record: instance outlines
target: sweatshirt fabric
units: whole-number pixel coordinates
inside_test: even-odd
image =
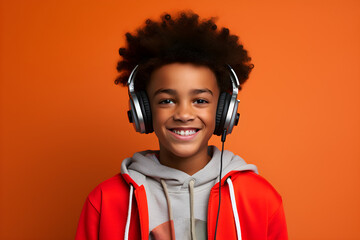
[[[202,169],[191,176],[179,170],[167,167],[161,164],[156,157],[157,152],[147,151],[136,153],[130,158],[124,160],[121,167],[121,173],[102,183],[89,194],[81,215],[75,240],[92,239],[185,239],[213,239],[215,232],[218,206],[220,159],[221,152],[215,146],[209,146],[209,153],[212,157],[208,164]],[[267,181],[258,175],[256,167],[251,164],[246,164],[244,160],[230,152],[225,150],[223,154],[223,166],[221,186],[222,197],[220,214],[217,229],[217,239],[287,239],[287,232],[281,197]]]

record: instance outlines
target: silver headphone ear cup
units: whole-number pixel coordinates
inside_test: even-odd
[[[220,124],[221,118],[223,111],[224,104],[226,96],[225,97],[225,92],[221,92],[219,96],[218,102],[217,105],[217,109],[215,119],[215,127],[214,134],[219,136],[222,133],[219,133]]]
[[[141,107],[137,96],[134,94],[129,100],[129,105],[130,111],[129,109],[128,114],[129,122],[133,123],[133,125],[136,131],[142,133],[146,132],[145,131],[145,126],[142,113],[141,111]]]
[[[237,113],[238,106],[239,100],[237,100],[238,91],[239,86],[239,82],[237,76],[235,72],[229,64],[226,64],[229,70],[230,78],[232,85],[232,95],[226,92],[222,92],[219,97],[216,115],[215,123],[215,127],[214,134],[217,135],[223,135],[225,129],[227,134],[231,134],[233,127],[237,125],[239,118],[240,113]]]
[[[133,123],[133,125],[135,129],[137,132],[140,131],[139,126],[138,119],[134,109],[134,105],[132,101],[130,99],[129,104],[130,111],[129,109],[128,113],[128,118],[130,123]]]
[[[226,118],[229,106],[229,103],[231,99],[231,95],[230,94],[226,92],[222,92],[219,97],[217,108],[215,124],[216,125],[215,127],[214,134],[219,136],[222,135],[223,131],[225,128]]]
[[[148,99],[147,95],[145,91],[141,91],[136,93],[139,99],[139,101],[141,108],[143,116],[145,128],[145,133],[147,134],[153,132],[152,120],[152,116],[151,112],[150,103]]]
[[[238,113],[237,112],[239,100],[232,98],[231,98],[229,106],[231,109],[228,110],[228,113],[227,118],[230,116],[230,119],[227,119],[226,118],[227,122],[225,122],[225,126],[227,129],[227,134],[230,134],[232,131],[234,126],[237,126],[239,120],[240,114]],[[231,107],[232,106],[234,107]]]

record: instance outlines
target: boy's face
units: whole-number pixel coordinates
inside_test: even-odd
[[[152,112],[153,122],[153,126],[155,133],[158,137],[161,151],[166,151],[171,155],[185,158],[194,156],[200,152],[207,151],[208,142],[214,131],[215,127],[215,116],[219,94],[219,90],[215,74],[207,66],[198,66],[187,63],[171,63],[163,66],[153,72],[147,90]]]

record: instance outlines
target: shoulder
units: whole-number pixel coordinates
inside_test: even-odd
[[[102,182],[93,189],[88,196],[88,199],[93,206],[98,210],[102,207],[100,206],[104,204],[104,202],[124,200],[127,199],[129,188],[126,182],[121,174],[120,173]]]
[[[237,195],[241,197],[247,197],[245,198],[261,205],[267,205],[271,211],[276,211],[282,204],[282,197],[277,191],[266,179],[259,175],[251,171],[235,171],[237,172],[232,172],[231,177],[235,190]]]

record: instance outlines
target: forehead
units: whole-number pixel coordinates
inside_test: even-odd
[[[212,70],[205,66],[200,66],[189,63],[172,63],[163,66],[157,69],[151,74],[150,81],[147,87],[147,90],[150,94],[153,93],[159,89],[173,89],[179,92],[183,92],[192,90],[197,89],[202,89],[206,88],[214,92],[218,92],[219,90],[217,83],[216,77]]]

